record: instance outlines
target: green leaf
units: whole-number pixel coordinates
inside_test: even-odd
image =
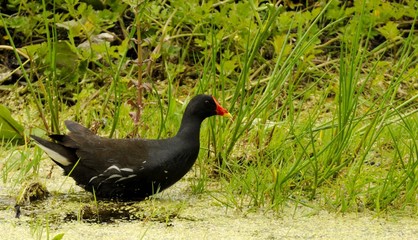
[[[283,55],[282,57],[287,57],[291,51],[292,50],[292,46],[291,45],[286,43],[286,38],[287,40],[286,34],[282,34],[284,35],[277,35],[273,37],[273,46],[276,54],[279,55],[282,53]],[[284,50],[283,48],[284,46]],[[283,50],[283,53],[282,52]]]
[[[3,105],[0,105],[0,139],[5,140],[9,140],[20,141],[22,140],[24,135],[23,130],[24,132],[24,127],[11,117],[10,111]]]
[[[398,38],[400,37],[400,33],[397,27],[398,27],[398,24],[391,21],[390,21],[386,23],[386,25],[377,29],[386,39],[390,41],[394,41]]]
[[[56,235],[51,239],[54,240],[60,240],[64,237],[64,233],[60,233]]]

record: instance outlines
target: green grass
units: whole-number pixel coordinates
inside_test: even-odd
[[[410,23],[408,29],[395,28],[389,23],[395,18],[379,15],[369,3],[348,8],[340,7],[335,1],[307,10],[294,11],[270,4],[257,5],[253,1],[239,4],[224,2],[221,10],[210,4],[199,5],[197,1],[175,1],[170,5],[158,6],[152,2],[144,3],[138,11],[137,5],[125,6],[139,12],[132,20],[133,24],[125,27],[119,43],[98,45],[87,54],[73,41],[78,35],[70,31],[68,45],[70,50],[68,56],[76,57],[75,75],[65,75],[69,70],[60,65],[57,56],[62,56],[54,21],[62,20],[48,17],[45,2],[41,21],[45,27],[45,45],[36,48],[47,57],[45,62],[39,62],[40,53],[31,51],[32,67],[26,71],[21,60],[22,72],[30,94],[25,95],[26,113],[17,118],[28,124],[30,129],[45,128],[47,132],[65,131],[61,119],[74,119],[88,126],[100,122],[99,134],[120,138],[133,135],[148,138],[163,138],[175,135],[187,102],[197,93],[211,93],[235,116],[233,121],[216,117],[206,120],[201,129],[201,151],[194,169],[197,176],[190,181],[193,194],[210,194],[223,205],[238,209],[265,209],[277,211],[289,203],[306,205],[341,212],[372,210],[378,213],[399,210],[413,214],[417,214],[418,170],[417,124],[418,120],[417,89],[416,80],[418,76],[415,25]],[[4,144],[2,148],[6,154],[1,169],[3,183],[15,189],[25,180],[36,179],[42,152],[28,143],[22,147]],[[131,83],[137,81],[139,72],[143,74],[143,81],[150,86],[148,91],[143,90],[143,108],[138,126],[133,122],[130,113],[136,110],[130,102],[137,101],[137,89]],[[150,54],[142,66],[132,62],[127,50],[139,49]],[[96,32],[113,31],[101,20],[95,19]],[[141,44],[130,41],[138,32],[135,23],[141,21]],[[16,48],[6,20],[3,14],[2,21],[12,47]],[[81,22],[85,13],[78,15],[70,10],[71,16]],[[403,13],[415,22],[418,13]],[[215,187],[207,185],[214,181],[218,183]],[[391,32],[397,33],[392,39]]]

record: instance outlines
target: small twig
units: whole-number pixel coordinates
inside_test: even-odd
[[[31,58],[27,55],[29,54],[27,54],[21,50],[17,48],[11,47],[13,46],[4,45],[0,45],[0,49],[13,50],[14,50],[18,53],[23,56],[27,59],[29,59]]]
[[[143,103],[142,98],[143,97],[142,90],[143,79],[142,78],[143,73],[142,66],[143,65],[142,50],[141,41],[142,43],[141,34],[141,27],[139,18],[138,17],[136,26],[137,30],[137,45],[138,59],[137,63],[138,67],[138,77],[136,87],[137,91],[136,108],[136,112],[134,118],[135,129],[134,130],[134,135],[137,135],[142,111],[143,107]]]

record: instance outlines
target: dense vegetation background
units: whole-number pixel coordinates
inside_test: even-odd
[[[198,177],[191,183],[194,194],[217,190],[217,201],[236,208],[261,207],[276,209],[289,201],[299,204],[316,205],[337,211],[361,211],[366,208],[375,211],[400,210],[416,214],[418,209],[418,115],[418,65],[417,2],[412,0],[400,1],[207,1],[185,0],[163,1],[66,0],[20,1],[2,1],[0,19],[0,98],[1,132],[3,139],[1,169],[3,182],[15,188],[25,180],[39,178],[37,169],[43,156],[39,149],[28,148],[27,133],[42,134],[63,131],[63,119],[73,119],[91,127],[100,134],[115,137],[168,137],[176,132],[185,104],[196,93],[212,93],[235,116],[233,122],[222,119],[210,119],[202,130],[202,151],[195,169]],[[217,189],[208,188],[207,182],[215,180],[220,183]]]

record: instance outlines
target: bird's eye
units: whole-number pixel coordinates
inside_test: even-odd
[[[210,103],[208,99],[207,101],[206,99],[205,104],[209,104]]]

